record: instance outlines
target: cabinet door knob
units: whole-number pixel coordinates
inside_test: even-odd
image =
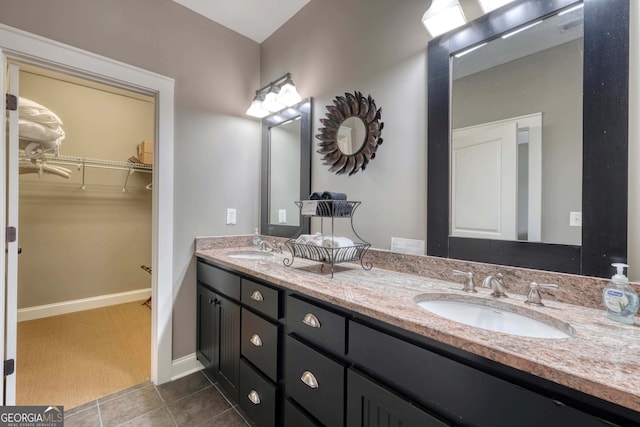
[[[249,393],[248,396],[248,398],[253,404],[258,405],[262,402],[261,401],[259,395],[256,391],[252,389]]]
[[[256,301],[263,301],[264,299],[263,295],[259,290],[255,290],[251,295],[250,298]]]
[[[257,347],[261,347],[263,345],[260,336],[256,334],[255,334],[251,337],[250,341],[253,345]]]
[[[317,389],[318,388],[318,384],[317,380],[314,375],[310,372],[308,371],[304,371],[300,379],[305,384],[309,387],[313,389]]]
[[[321,326],[319,319],[313,314],[311,313],[307,313],[304,317],[302,322],[307,325],[313,328],[320,328]]]

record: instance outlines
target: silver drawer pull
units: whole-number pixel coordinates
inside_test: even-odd
[[[261,401],[259,395],[256,391],[252,389],[249,393],[248,396],[248,398],[253,404],[258,405],[262,402]]]
[[[302,382],[312,389],[316,389],[318,388],[318,384],[317,380],[314,375],[310,372],[309,371],[305,371],[300,378]]]
[[[256,301],[263,301],[264,299],[263,295],[259,290],[255,290],[251,295],[250,298]]]
[[[263,344],[261,339],[259,335],[255,334],[251,337],[250,341],[253,345],[257,347],[261,347]]]
[[[321,326],[319,319],[313,314],[311,313],[307,313],[304,317],[302,322],[307,325],[313,328],[320,328]]]

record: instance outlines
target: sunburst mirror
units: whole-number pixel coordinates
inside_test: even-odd
[[[378,146],[383,142],[381,134],[384,124],[381,120],[381,108],[377,108],[375,102],[370,95],[366,98],[359,91],[352,93],[345,93],[345,96],[336,96],[332,105],[327,105],[325,118],[319,119],[322,125],[316,137],[320,142],[318,144],[320,148],[317,152],[322,155],[323,164],[330,166],[329,172],[352,175],[361,170],[365,170],[369,162],[375,157]]]

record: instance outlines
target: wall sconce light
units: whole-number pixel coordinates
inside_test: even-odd
[[[432,37],[436,37],[463,25],[467,22],[462,9],[458,0],[433,0],[432,4],[422,17],[423,24]]]
[[[293,83],[291,73],[288,73],[283,76],[275,80],[256,91],[256,94],[246,114],[258,118],[262,118],[273,112],[279,111],[284,108],[292,106],[303,100]]]

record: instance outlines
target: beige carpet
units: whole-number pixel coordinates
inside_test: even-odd
[[[17,405],[62,405],[68,409],[150,379],[150,346],[151,310],[140,302],[134,302],[18,323],[18,343],[16,369],[17,381]]]

